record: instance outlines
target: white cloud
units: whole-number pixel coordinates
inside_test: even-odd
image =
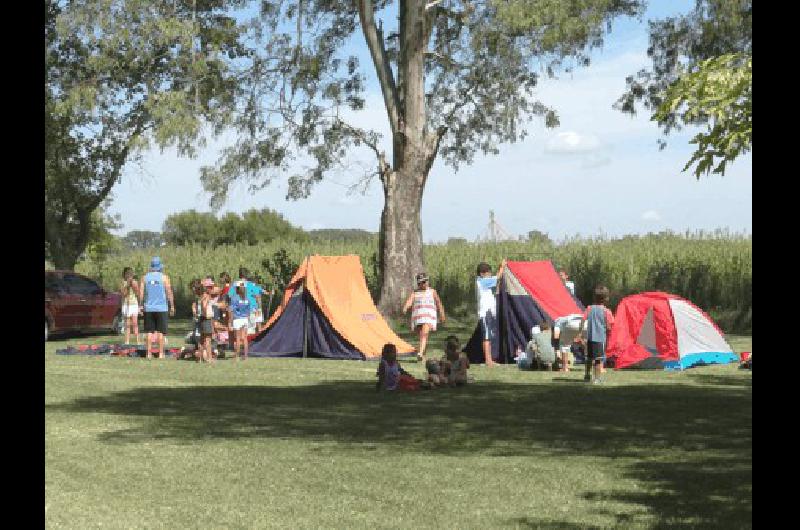
[[[593,151],[599,148],[601,144],[599,138],[592,134],[583,134],[573,131],[563,131],[556,134],[546,143],[545,152],[558,153],[581,153]]]
[[[658,221],[662,220],[660,215],[657,211],[653,210],[647,210],[641,216],[642,220],[653,221]]]
[[[724,178],[705,178],[698,181],[689,173],[680,173],[685,161],[692,155],[689,140],[695,133],[692,127],[670,136],[668,149],[659,152],[655,141],[662,135],[645,110],[633,117],[612,109],[613,102],[626,90],[625,77],[648,65],[646,25],[627,32],[632,38],[621,39],[618,31],[593,58],[593,65],[556,80],[542,79],[536,90],[536,99],[558,111],[561,127],[547,130],[541,120],[533,120],[527,127],[530,134],[523,142],[501,145],[499,156],[476,155],[474,164],[462,166],[457,173],[438,158],[426,186],[421,214],[424,240],[446,241],[448,237],[465,237],[470,240],[486,230],[490,208],[509,233],[522,234],[537,227],[555,239],[579,233],[593,233],[599,223],[613,236],[650,230],[655,226],[681,230],[727,226],[735,230],[752,230],[752,154],[746,155],[729,167]],[[347,167],[319,183],[307,200],[286,202],[286,180],[279,178],[256,194],[249,193],[245,181],[236,185],[225,208],[238,213],[252,207],[278,209],[290,222],[310,229],[333,228],[359,228],[378,231],[384,196],[377,178],[365,196],[346,196],[346,189],[375,165],[375,154],[363,146],[347,154]],[[216,162],[220,147],[232,143],[233,137],[210,143],[197,160],[178,159],[172,149],[160,155],[157,150],[148,155],[146,175],[131,172],[115,188],[113,212],[123,214],[124,231],[138,228],[158,230],[167,214],[192,208],[207,211],[209,205],[199,181],[199,165]],[[359,112],[348,111],[345,117],[351,125],[376,130],[384,135],[378,144],[391,160],[391,137],[380,91],[371,80],[368,84],[365,109]],[[367,50],[361,45],[354,50],[370,61]]]

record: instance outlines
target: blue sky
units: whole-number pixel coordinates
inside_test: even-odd
[[[723,228],[741,232],[752,232],[752,154],[746,155],[728,167],[725,176],[696,177],[680,172],[692,151],[689,140],[696,131],[688,130],[669,135],[666,150],[658,150],[659,130],[644,112],[633,118],[610,108],[625,88],[625,77],[647,66],[647,19],[688,11],[693,2],[652,1],[643,21],[622,19],[615,22],[602,50],[594,51],[591,66],[553,80],[543,80],[536,91],[540,101],[557,109],[562,124],[557,129],[545,129],[541,122],[531,122],[525,141],[503,146],[497,156],[477,156],[475,162],[456,173],[438,160],[433,166],[424,195],[422,211],[423,238],[427,242],[462,236],[471,240],[485,233],[490,209],[507,232],[516,236],[537,228],[556,239],[578,234],[615,236],[669,229],[678,231]],[[208,201],[199,180],[199,167],[213,163],[226,140],[211,141],[195,160],[179,158],[171,151],[146,153],[142,166],[127,168],[120,183],[115,186],[112,213],[120,213],[124,227],[120,233],[136,229],[159,231],[165,218],[171,213],[191,209],[209,212]],[[364,194],[348,194],[348,187],[357,176],[340,174],[317,186],[308,200],[286,202],[286,182],[276,182],[252,195],[244,184],[232,190],[222,212],[268,207],[281,212],[288,221],[305,228],[359,228],[377,232],[383,199],[377,180]],[[359,54],[367,77],[367,109],[350,117],[352,122],[383,132],[386,152],[391,152],[383,102],[360,34],[355,35],[351,53]],[[352,161],[372,164],[371,158],[356,152]]]

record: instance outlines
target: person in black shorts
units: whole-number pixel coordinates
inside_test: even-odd
[[[604,372],[605,352],[607,337],[614,323],[614,316],[606,306],[609,301],[609,289],[599,284],[594,291],[593,304],[586,308],[583,326],[586,332],[586,356],[585,381],[592,381],[589,368],[594,365],[594,383],[602,383],[601,376]]]
[[[168,329],[168,316],[174,316],[175,310],[173,294],[169,277],[163,273],[160,258],[156,256],[152,258],[149,271],[139,285],[139,299],[143,301],[142,308],[144,312],[144,330],[147,335],[146,353],[147,359],[152,357],[150,349],[154,338],[157,339],[159,349],[158,358],[164,358],[164,339]]]

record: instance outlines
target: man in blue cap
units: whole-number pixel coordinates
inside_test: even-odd
[[[144,314],[144,330],[147,335],[146,355],[148,359],[152,357],[150,347],[153,341],[153,334],[157,338],[159,346],[159,359],[164,358],[164,340],[168,327],[168,316],[175,316],[174,300],[169,277],[162,272],[162,266],[160,258],[156,256],[151,259],[150,269],[140,284],[139,300],[144,300],[143,306]]]

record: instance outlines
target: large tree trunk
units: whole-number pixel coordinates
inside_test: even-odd
[[[379,241],[380,289],[379,310],[386,316],[400,315],[405,298],[414,287],[414,275],[424,270],[421,222],[420,213],[424,188],[443,130],[432,134],[426,130],[426,119],[424,77],[425,52],[431,28],[424,0],[398,0],[400,45],[396,84],[385,50],[381,28],[375,23],[372,0],[358,0],[358,5],[364,34],[378,75],[393,136],[393,162],[391,168],[380,156],[379,169],[384,191],[385,203],[381,219]]]
[[[77,260],[78,256],[74,255],[74,253],[62,253],[53,256],[53,266],[58,270],[74,270]]]
[[[385,203],[381,221],[380,245],[381,285],[379,308],[383,314],[397,316],[401,311],[405,298],[414,287],[414,274],[424,271],[422,234],[420,213],[424,188],[430,166],[432,142],[426,133],[426,120],[424,98],[424,53],[427,46],[428,32],[423,0],[400,0],[399,5],[399,16],[400,52],[398,71],[400,109],[393,132],[393,168],[383,175]]]
[[[379,309],[382,314],[396,316],[400,314],[405,299],[414,287],[414,275],[424,270],[421,223],[420,215],[423,190],[416,175],[391,171],[384,179],[384,190],[385,202],[381,219],[379,242],[379,260],[381,275],[381,285],[379,303]]]

